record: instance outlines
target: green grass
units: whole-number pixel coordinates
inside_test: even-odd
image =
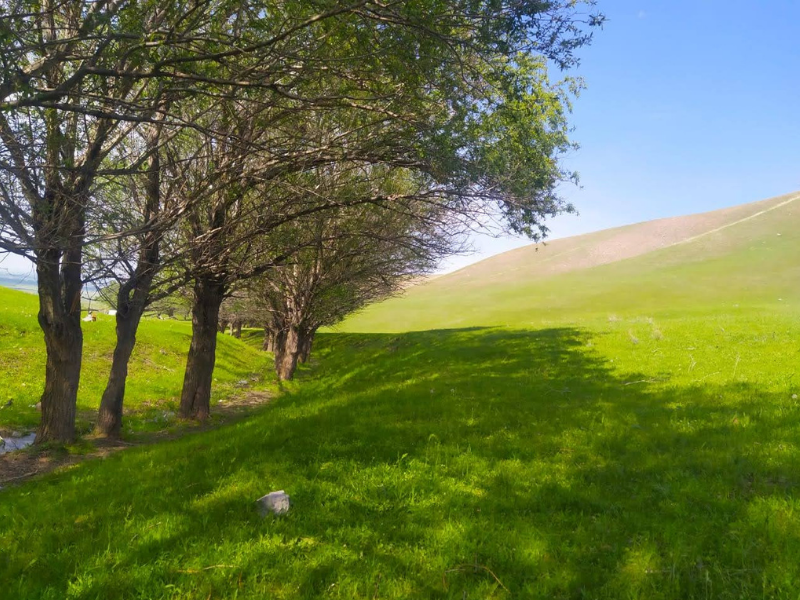
[[[191,335],[191,323],[169,320],[143,319],[130,365],[125,402],[128,412],[124,430],[126,434],[161,429],[173,422],[178,403],[186,357]],[[0,430],[26,430],[35,428],[40,415],[35,406],[43,392],[45,356],[42,334],[37,321],[38,301],[33,295],[0,287],[0,407],[12,400],[12,405],[0,409]],[[79,426],[82,431],[89,430],[107,381],[115,340],[114,317],[97,313],[97,322],[83,323],[84,351],[78,400]],[[212,402],[228,397],[238,389],[238,382],[256,377],[271,383],[270,361],[267,356],[228,336],[220,335]]]
[[[227,427],[113,455],[0,492],[0,589],[12,598],[452,598],[722,598],[797,598],[800,594],[800,450],[800,307],[795,274],[800,261],[800,234],[791,233],[791,213],[769,214],[706,238],[617,263],[539,280],[457,283],[447,276],[356,315],[335,332],[321,334],[311,362],[281,396],[248,419]],[[294,503],[288,516],[259,518],[254,500],[275,489],[286,489]],[[244,341],[257,349],[261,337],[251,330]]]
[[[800,407],[793,378],[800,327],[793,315],[768,316],[599,321],[580,329],[563,326],[524,332],[493,328],[394,334],[323,335],[317,351],[318,365],[289,394],[238,425],[88,463],[3,493],[0,505],[0,577],[11,598],[489,598],[706,598],[796,597],[800,584],[800,547],[798,437]],[[273,489],[286,489],[295,504],[287,517],[259,519],[253,501]],[[511,591],[503,591],[487,568]]]

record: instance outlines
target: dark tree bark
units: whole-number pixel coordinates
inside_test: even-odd
[[[90,188],[102,156],[102,146],[110,128],[109,123],[101,120],[94,141],[86,151],[84,160],[80,168],[59,170],[57,166],[63,164],[64,140],[58,126],[56,112],[46,112],[47,135],[45,139],[47,166],[44,170],[45,193],[37,197],[32,190],[28,195],[34,197],[31,213],[35,235],[37,281],[39,300],[38,320],[44,335],[47,354],[44,391],[41,400],[42,416],[36,439],[36,443],[55,442],[68,443],[74,441],[77,396],[82,358],[83,340],[80,318],[81,310],[83,244],[86,232],[86,213]]]
[[[264,326],[264,338],[262,346],[262,350],[268,352],[275,352],[275,346],[276,336],[275,332],[270,329],[269,326]]]
[[[300,335],[298,326],[292,324],[285,328],[283,335],[279,336],[279,349],[275,355],[275,366],[277,374],[280,380],[291,380],[296,370],[299,354]]]
[[[103,394],[99,411],[97,428],[98,432],[113,438],[119,437],[121,433],[124,398],[129,361],[136,343],[136,334],[147,303],[158,258],[158,241],[151,246],[143,250],[133,278],[120,287],[117,300],[116,331],[117,341],[113,355],[110,376]]]
[[[262,350],[275,353],[277,354],[282,344],[282,331],[285,326],[274,311],[270,316],[269,320],[264,325],[264,341],[262,346]]]
[[[124,398],[129,360],[136,342],[136,334],[142,311],[135,308],[129,308],[124,316],[119,308],[116,318],[116,332],[117,340],[113,355],[111,369],[108,381],[102,397],[98,415],[97,432],[112,438],[118,438],[121,433]]]
[[[216,341],[220,307],[225,295],[225,285],[215,280],[201,277],[196,280],[194,287],[195,297],[192,313],[192,339],[188,355],[180,406],[180,417],[201,420],[207,419],[210,413],[210,402],[212,378],[215,360]]]
[[[239,339],[241,338],[242,328],[242,322],[237,320],[233,326],[233,330],[232,334],[234,338]]]
[[[301,332],[299,344],[298,360],[304,364],[309,360],[317,327],[313,327],[311,328],[303,328]]]
[[[47,356],[44,393],[41,398],[41,420],[36,439],[36,443],[53,442],[68,443],[74,441],[77,397],[82,357],[82,334],[80,318],[82,284],[80,271],[81,259],[81,248],[79,244],[63,254],[58,250],[44,250],[39,253],[37,264],[37,275],[40,306],[38,320],[44,334]]]
[[[154,278],[159,265],[160,233],[157,229],[151,229],[144,237],[138,254],[136,267],[131,278],[120,286],[117,296],[116,331],[117,340],[112,360],[112,364],[108,382],[102,397],[98,415],[97,432],[112,438],[118,438],[121,433],[124,398],[129,361],[136,342],[136,335],[141,318],[148,303]],[[146,184],[147,199],[144,216],[147,222],[160,208],[160,165],[158,151],[151,153],[148,163],[148,176]],[[155,148],[158,140],[158,131],[154,130],[150,143]]]

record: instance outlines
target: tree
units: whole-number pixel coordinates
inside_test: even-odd
[[[591,39],[588,27],[602,23],[600,16],[582,16],[575,1],[476,3],[472,0],[415,3],[267,1],[253,2],[65,2],[22,0],[2,5],[0,27],[0,249],[30,257],[38,266],[40,317],[48,354],[39,441],[72,439],[82,343],[79,315],[84,247],[99,239],[91,235],[98,194],[93,192],[98,176],[134,173],[152,160],[158,144],[146,143],[122,165],[112,156],[137,128],[163,121],[163,129],[188,128],[217,149],[256,148],[262,172],[261,187],[281,176],[342,160],[415,169],[438,200],[466,219],[497,210],[511,229],[535,236],[545,232],[542,218],[568,208],[555,193],[558,183],[572,175],[560,167],[558,157],[571,147],[566,135],[567,84],[551,84],[546,73],[547,60],[563,68],[575,63],[574,51]],[[227,216],[216,226],[237,195],[252,196],[252,188],[227,177],[226,200],[205,213],[213,231],[193,236],[195,258],[220,250],[243,266],[245,254]],[[207,120],[202,128],[185,120],[184,99],[251,115],[258,112],[259,134]],[[193,287],[217,303],[236,272],[226,267],[224,275],[203,259]],[[184,414],[204,415],[208,387],[187,371]],[[146,295],[155,251],[139,255],[143,265],[131,292],[136,307]],[[306,123],[334,123],[325,145],[304,137]],[[245,274],[258,273],[271,263],[257,256]],[[190,357],[213,354],[213,342],[190,350]],[[265,210],[272,227],[288,217]],[[122,335],[119,365],[127,353]],[[202,368],[213,367],[213,359],[204,358]],[[247,170],[257,161],[239,160]],[[257,205],[247,199],[247,213]]]
[[[82,1],[66,2],[24,0],[2,4],[0,18],[0,189],[0,250],[24,255],[36,263],[40,304],[39,321],[45,337],[47,362],[41,421],[36,442],[73,440],[75,409],[82,353],[82,335],[80,324],[81,269],[95,198],[93,187],[109,155],[141,124],[162,119],[164,95],[208,93],[209,88],[240,87],[242,82],[231,82],[221,53],[240,57],[239,41],[225,36],[220,24],[237,22],[236,3],[182,3]],[[128,168],[133,170],[148,158],[146,154],[131,158]]]
[[[99,77],[88,73],[109,68],[124,71],[139,58],[123,51],[120,44],[112,42],[113,20],[122,16],[110,3],[32,3],[15,3],[16,12],[3,18],[2,56],[4,61],[0,89],[0,181],[2,229],[0,236],[0,248],[29,257],[36,263],[40,307],[38,319],[44,334],[47,353],[45,388],[41,401],[42,417],[36,441],[70,441],[74,436],[75,405],[81,365],[82,334],[80,326],[81,268],[92,187],[103,160],[129,132],[131,125],[110,115],[120,106],[141,97],[148,84],[125,78]],[[136,112],[126,111],[131,120],[147,117],[151,105],[136,102]]]
[[[430,271],[442,257],[460,249],[463,228],[453,221],[445,203],[438,203],[407,169],[356,168],[352,165],[338,164],[317,169],[295,183],[299,194],[309,189],[342,206],[335,214],[321,212],[287,225],[282,233],[293,241],[294,249],[285,264],[274,267],[248,284],[248,301],[242,304],[252,316],[255,307],[265,328],[264,349],[274,351],[276,371],[280,379],[292,379],[298,361],[307,361],[317,328],[334,324],[367,303],[395,293],[412,278]]]
[[[90,247],[85,269],[92,271],[91,278],[104,283],[100,293],[108,303],[116,309],[116,340],[108,381],[100,403],[97,426],[98,432],[114,438],[121,434],[123,405],[129,360],[134,349],[139,322],[148,306],[169,296],[185,283],[179,278],[173,277],[166,270],[175,259],[176,245],[168,243],[172,229],[186,210],[186,204],[172,193],[175,183],[164,176],[169,172],[162,167],[162,143],[163,121],[159,119],[134,131],[130,143],[142,145],[147,158],[143,172],[125,176],[121,185],[106,186],[107,194],[94,216],[97,230],[109,232]],[[131,232],[126,235],[114,235],[121,231]],[[166,261],[164,255],[165,245],[168,249]]]

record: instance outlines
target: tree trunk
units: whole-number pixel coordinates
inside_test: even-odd
[[[290,380],[292,379],[297,366],[300,339],[299,332],[299,328],[295,325],[291,325],[284,329],[285,333],[281,336],[279,349],[275,355],[275,366],[277,374],[280,380]]]
[[[75,417],[82,356],[82,334],[80,318],[82,284],[80,270],[81,249],[79,245],[63,254],[58,250],[42,250],[37,258],[37,281],[40,306],[38,320],[44,335],[47,355],[44,391],[41,398],[41,420],[36,439],[36,443],[53,442],[69,443],[75,440]]]
[[[238,321],[236,321],[234,326],[232,336],[237,339],[241,339],[242,327],[242,322]]]
[[[299,349],[298,358],[301,363],[305,364],[309,360],[316,331],[316,328],[304,328],[301,333],[299,345]]]
[[[180,417],[204,420],[210,415],[210,404],[211,388],[215,357],[217,329],[220,308],[225,292],[224,284],[208,279],[198,278],[194,285],[195,298],[192,313],[192,339],[188,355],[180,406]]]
[[[268,352],[275,352],[275,345],[276,335],[268,326],[264,326],[264,338],[262,346],[262,350]]]
[[[122,287],[118,295],[116,322],[116,332],[117,340],[113,355],[111,369],[107,385],[103,394],[98,415],[97,432],[112,438],[118,438],[121,433],[124,398],[129,361],[136,342],[136,335],[145,307],[145,302],[128,301],[128,292],[123,292]],[[146,283],[141,282],[134,296],[148,296],[152,279]],[[146,285],[147,290],[141,289]]]
[[[109,378],[99,408],[97,428],[98,432],[112,438],[118,438],[121,433],[124,398],[129,361],[136,342],[136,334],[143,314],[149,302],[153,281],[160,264],[160,248],[161,230],[152,226],[149,231],[141,238],[136,267],[130,278],[120,285],[117,295],[116,312],[116,341]],[[157,214],[161,206],[160,179],[160,164],[157,145],[160,128],[155,128],[149,132],[149,142],[152,152],[148,162],[148,173],[145,187],[147,198],[145,209],[145,222],[149,221]]]
[[[117,340],[113,355],[110,375],[102,397],[98,416],[97,431],[111,438],[118,438],[121,433],[124,397],[129,360],[136,342],[136,333],[141,317],[141,312],[132,311],[125,315],[118,312],[116,318],[116,330]]]

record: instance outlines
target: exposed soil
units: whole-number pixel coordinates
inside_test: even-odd
[[[82,437],[77,447],[82,443],[86,443],[86,450],[77,454],[69,452],[63,448],[41,448],[34,445],[24,450],[10,452],[0,456],[0,487],[22,483],[30,478],[91,459],[102,458],[121,450],[179,438],[192,433],[214,429],[235,421],[252,413],[254,409],[271,401],[273,397],[269,392],[248,390],[226,400],[213,407],[213,421],[199,424],[188,422],[177,430],[171,429],[136,436],[135,441],[109,440],[101,436],[91,435]]]

